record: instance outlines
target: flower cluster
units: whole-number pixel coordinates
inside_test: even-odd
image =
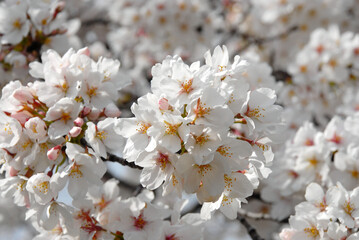
[[[300,128],[292,139],[288,141],[285,148],[281,151],[277,151],[277,158],[273,167],[273,173],[269,178],[261,192],[263,199],[273,203],[271,211],[271,215],[275,218],[283,219],[289,215],[293,206],[299,201],[303,200],[303,193],[305,189],[309,184],[314,182],[324,187],[328,187],[340,181],[343,186],[352,191],[359,183],[359,165],[357,161],[359,150],[357,143],[359,142],[358,125],[358,114],[347,117],[344,121],[341,117],[336,116],[330,121],[323,132],[316,129],[312,123],[307,122]],[[279,206],[283,211],[278,211]]]
[[[208,47],[214,44],[215,30],[220,27],[220,20],[215,12],[209,12],[210,7],[208,3],[199,1],[180,0],[170,1],[157,0],[151,1],[140,0],[136,1],[123,0],[115,3],[109,11],[110,19],[116,24],[122,26],[108,33],[109,41],[114,52],[123,54],[129,51],[135,54],[135,61],[142,59],[143,64],[147,60],[147,65],[151,66],[155,63],[162,60],[168,53],[180,55],[183,58],[192,60],[203,54]],[[128,42],[127,38],[137,39],[138,42]]]
[[[310,40],[297,55],[295,61],[289,65],[288,70],[292,76],[280,94],[280,101],[291,109],[295,109],[302,114],[302,119],[310,120],[313,116],[320,124],[326,124],[328,116],[333,116],[337,113],[348,115],[356,111],[359,104],[357,91],[358,87],[357,80],[359,76],[359,35],[347,32],[341,35],[337,27],[333,26],[327,30],[321,29],[313,30]]]
[[[208,51],[205,55],[206,64],[201,67],[199,62],[194,63],[190,66],[186,65],[179,56],[168,57],[160,64],[156,64],[152,69],[153,78],[151,84],[152,92],[138,99],[138,103],[132,105],[131,109],[135,117],[119,119],[116,129],[117,133],[128,138],[124,150],[124,158],[142,167],[141,180],[142,185],[152,190],[158,188],[163,182],[163,195],[175,191],[180,195],[184,191],[188,193],[196,193],[199,201],[203,203],[202,214],[203,218],[210,218],[210,213],[216,209],[220,209],[229,218],[235,218],[241,202],[246,202],[245,198],[251,195],[258,183],[258,179],[266,178],[270,172],[268,165],[272,160],[271,142],[276,139],[280,125],[281,106],[275,105],[276,97],[273,89],[258,87],[256,69],[248,62],[236,56],[233,64],[229,63],[227,48],[216,47],[212,56]],[[272,79],[264,74],[260,84],[270,84]],[[258,70],[266,67],[259,64]]]
[[[1,78],[0,81],[6,83],[14,78],[26,78],[28,73],[27,69],[29,63],[40,58],[41,52],[47,49],[52,48],[62,53],[66,52],[71,46],[79,47],[79,39],[74,35],[78,29],[80,24],[77,20],[67,21],[67,14],[63,11],[65,3],[57,0],[45,1],[25,0],[27,1],[5,1],[0,4],[0,58],[1,70],[8,74]],[[11,74],[13,77],[6,76]]]
[[[279,237],[283,240],[291,240],[334,239],[342,239],[353,240],[359,238],[359,234],[357,231],[359,216],[359,189],[358,187],[350,191],[348,191],[340,185],[330,187],[326,192],[317,183],[311,183],[306,190],[305,197],[306,201],[299,204],[295,207],[296,214],[289,219],[290,227],[282,230]]]
[[[219,43],[217,31],[222,28],[222,19],[216,11],[212,11],[209,3],[205,1],[191,0],[175,0],[171,1],[157,0],[150,1],[142,0],[135,1],[129,0],[114,1],[107,12],[112,28],[107,33],[107,41],[113,54],[117,56],[121,57],[121,61],[128,70],[134,80],[135,91],[139,96],[143,95],[149,91],[149,87],[147,81],[150,77],[150,73],[149,69],[156,63],[161,61],[168,55],[179,55],[183,60],[194,61],[201,57],[207,49],[214,45]],[[93,48],[101,48],[94,45]],[[132,42],[127,40],[132,38]],[[142,91],[145,87],[146,91]]]
[[[240,24],[235,25],[243,35],[243,39],[238,40],[233,37],[232,41],[235,48],[242,48],[243,42],[250,41],[252,36],[263,37],[274,36],[282,36],[273,41],[269,41],[260,46],[254,46],[250,51],[256,52],[266,59],[269,59],[271,54],[273,55],[273,63],[277,68],[284,69],[294,60],[296,55],[307,42],[312,31],[318,28],[326,28],[332,24],[336,24],[345,30],[356,30],[357,26],[356,21],[351,21],[351,15],[347,14],[352,9],[357,8],[357,0],[349,0],[340,3],[334,0],[314,0],[309,2],[294,0],[245,1],[240,1],[224,0],[225,12],[228,16],[234,15],[232,11],[237,12],[236,16],[240,16]],[[233,24],[239,21],[233,17],[228,19],[229,22],[234,21]],[[280,35],[284,33],[291,33],[287,35]]]
[[[118,180],[111,179],[102,185],[92,186],[89,190],[84,199],[78,199],[73,201],[73,207],[65,206],[55,202],[45,208],[38,209],[30,214],[36,214],[37,224],[43,227],[39,229],[40,234],[33,239],[114,239],[139,240],[185,239],[194,240],[201,239],[203,228],[202,220],[199,218],[199,214],[187,214],[181,218],[180,211],[185,205],[185,202],[178,202],[174,205],[172,210],[165,203],[153,203],[154,195],[151,191],[144,191],[136,197],[122,199],[119,195]],[[46,212],[51,212],[50,216],[46,216]],[[170,218],[170,220],[164,220]]]
[[[6,171],[6,178],[0,180],[0,188],[4,197],[14,197],[14,201],[17,205],[29,207],[28,216],[37,213],[37,221],[39,226],[49,231],[70,214],[67,206],[58,201],[60,191],[68,185],[68,192],[74,200],[81,199],[85,196],[90,186],[102,184],[101,178],[105,173],[107,168],[102,159],[107,157],[107,152],[115,154],[123,141],[122,137],[114,134],[114,127],[120,112],[114,102],[117,98],[117,91],[128,84],[128,80],[119,70],[120,63],[116,60],[102,58],[95,62],[89,56],[88,49],[84,48],[76,52],[71,49],[62,58],[53,50],[49,50],[42,55],[42,63],[34,62],[30,64],[30,74],[35,78],[44,79],[24,86],[18,81],[11,82],[4,87],[0,101],[0,124],[2,171]],[[48,210],[50,214],[42,214]]]
[[[219,1],[205,0],[5,0],[0,2],[0,174],[0,203],[4,205],[11,200],[19,208],[0,206],[0,220],[12,224],[21,214],[40,233],[35,239],[191,240],[232,239],[358,239],[359,131],[359,33],[359,0],[223,0]],[[8,215],[14,210],[13,219]],[[288,222],[289,226],[279,234]],[[81,49],[82,44],[90,47]]]

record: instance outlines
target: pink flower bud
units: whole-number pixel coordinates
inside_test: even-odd
[[[85,123],[84,122],[83,118],[78,117],[78,119],[77,117],[74,121],[75,126],[79,127],[83,127],[81,126]]]
[[[11,166],[10,165],[9,174],[11,177],[16,176],[17,176],[18,172],[16,169]]]
[[[162,110],[168,110],[169,106],[168,100],[165,98],[161,98],[159,101],[159,109]]]
[[[26,121],[32,117],[30,113],[23,111],[21,112],[15,112],[11,113],[11,117],[16,119],[17,120],[23,125],[27,122]]]
[[[76,137],[82,132],[82,128],[80,127],[75,126],[69,131],[69,135],[72,137]]]
[[[61,149],[61,145],[58,145],[48,150],[47,155],[48,159],[52,161],[55,161],[60,154]]]
[[[90,115],[91,109],[91,108],[85,106],[82,111],[82,116],[84,117],[88,115],[89,113]]]
[[[100,110],[94,108],[89,114],[88,117],[91,121],[97,120],[99,117],[101,112],[100,111]]]
[[[13,96],[16,99],[20,102],[23,103],[33,103],[34,101],[33,95],[32,95],[30,91],[27,91],[23,89],[18,89],[14,91]]]
[[[121,112],[115,104],[111,103],[107,105],[104,111],[104,114],[108,117],[119,117],[121,114]]]
[[[165,98],[161,98],[159,101],[159,109],[163,111],[168,110],[173,110],[173,107],[169,104],[167,99]]]
[[[65,7],[65,3],[61,1],[62,2],[59,2],[53,14],[53,18],[54,20],[57,16],[59,12],[60,13]]]
[[[83,48],[79,50],[78,49],[78,54],[84,54],[82,55],[90,56],[90,52],[88,47],[84,47],[86,48]]]
[[[285,230],[284,228],[280,234],[279,233],[280,238],[284,240],[288,240],[292,239],[292,238],[295,233],[295,231],[287,228],[285,228]]]

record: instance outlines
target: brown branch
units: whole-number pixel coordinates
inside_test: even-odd
[[[272,72],[272,76],[276,79],[276,81],[284,82],[288,82],[290,81],[292,77],[288,72],[281,70],[275,70]]]
[[[88,26],[86,27],[98,24],[102,25],[106,25],[110,23],[110,21],[105,19],[89,19],[91,20],[83,21],[82,24],[84,26]]]
[[[257,232],[255,228],[250,225],[246,219],[246,218],[240,215],[238,215],[237,218],[241,224],[245,227],[248,233],[252,239],[253,240],[264,240]]]
[[[250,35],[246,33],[239,33],[239,34],[243,39],[247,41],[247,44],[243,46],[243,47],[236,51],[236,55],[242,52],[252,45],[261,45],[265,43],[273,41],[287,36],[298,29],[298,26],[294,26],[279,34],[273,36],[267,37],[258,37]]]
[[[127,166],[134,169],[138,169],[142,170],[143,168],[137,165],[133,162],[129,162],[124,159],[112,154],[108,153],[108,155],[107,159],[105,158],[100,158],[104,161],[116,162],[119,163],[124,166]]]

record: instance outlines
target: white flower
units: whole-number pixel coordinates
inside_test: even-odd
[[[170,184],[169,180],[174,170],[174,166],[177,160],[177,156],[170,152],[165,149],[158,148],[154,151],[149,153],[145,152],[139,155],[138,159],[136,160],[136,164],[144,168],[143,169],[140,176],[140,180],[141,184],[150,190],[153,190],[157,188],[165,181]]]
[[[136,118],[118,119],[117,127],[115,128],[115,132],[120,135],[128,139],[127,140],[123,155],[128,161],[134,161],[140,153],[146,149],[146,151],[150,151],[154,150],[157,145],[156,140],[148,135],[148,130],[154,123],[158,119],[154,118],[156,114],[155,110],[144,109],[141,105],[133,104],[131,108],[132,112],[135,114]]]
[[[109,104],[116,99],[117,92],[115,86],[110,82],[102,82],[102,76],[101,72],[91,71],[89,69],[85,69],[79,74],[83,75],[83,81],[81,81],[79,94],[83,99],[86,105],[89,105],[99,109],[103,109]],[[81,66],[78,67],[82,68]]]
[[[26,188],[27,180],[29,180],[25,177],[19,176],[15,176],[13,177],[2,179],[0,180],[0,184],[1,196],[3,197],[10,198],[14,197],[14,203],[19,206],[30,206],[29,196],[28,192]]]
[[[203,74],[202,71],[198,71],[199,66],[199,62],[193,63],[190,67],[184,63],[183,63],[182,59],[177,56],[172,58],[168,57],[161,64],[157,64],[152,68],[152,72],[153,78],[151,82],[151,88],[154,94],[159,96],[164,95],[171,105],[175,105],[177,107],[187,104],[194,99],[194,96],[198,95],[202,91],[204,83],[201,79]]]
[[[173,115],[164,113],[159,120],[159,122],[153,124],[148,130],[148,135],[154,138],[162,147],[166,148],[172,152],[178,152],[181,148],[181,142],[186,143],[189,136],[189,128],[187,125],[187,121],[182,116],[178,115]]]
[[[310,216],[292,216],[289,218],[289,222],[292,228],[294,228],[295,232],[291,234],[291,240],[303,240],[320,239],[320,238],[323,234],[323,229],[319,229],[321,228],[317,226],[317,220]]]
[[[65,224],[67,231],[72,233],[73,235],[77,230],[72,217],[71,212],[72,209],[63,203],[55,201],[52,201],[44,205],[39,205],[35,208],[31,208],[26,214],[26,219],[27,219],[36,213],[36,218],[38,225],[49,231],[53,230],[59,223]]]
[[[225,174],[224,177],[225,185],[225,189],[221,196],[217,201],[212,203],[210,202],[205,202],[202,207],[201,212],[201,217],[205,219],[211,219],[211,213],[215,210],[219,209],[224,215],[230,219],[234,219],[237,218],[238,209],[241,207],[241,202],[248,202],[244,199],[253,194],[253,187],[252,183],[248,180],[247,176],[241,173],[237,172],[229,175]]]
[[[217,200],[221,195],[225,187],[224,175],[225,173],[225,167],[222,162],[217,159],[215,159],[209,163],[204,165],[200,165],[196,164],[194,160],[190,154],[184,154],[178,159],[176,169],[183,175],[184,181],[184,190],[188,193],[197,193],[198,201],[205,202],[212,202]]]
[[[49,109],[46,115],[45,120],[53,122],[49,125],[48,135],[53,139],[60,137],[67,134],[74,124],[73,121],[77,118],[80,111],[80,104],[74,100],[69,98],[63,98]]]
[[[30,23],[27,18],[25,9],[25,5],[14,5],[9,7],[1,6],[0,9],[0,31],[3,35],[1,39],[1,44],[16,44],[20,42],[24,36],[28,34],[30,27]]]
[[[249,127],[253,129],[259,127],[259,131],[272,123],[278,123],[280,114],[282,108],[279,106],[274,104],[276,100],[276,96],[274,90],[266,88],[261,88],[250,92],[248,96],[248,100],[246,105],[242,108],[241,115],[246,119],[249,124]]]
[[[35,140],[38,142],[42,142],[46,141],[47,137],[47,128],[45,122],[38,117],[33,117],[35,118],[31,118],[25,123],[25,127],[27,135],[33,140]]]
[[[328,205],[328,213],[339,219],[341,223],[343,223],[346,227],[350,228],[354,228],[356,225],[356,221],[359,217],[359,188],[355,188],[353,191],[349,192],[345,189],[338,183],[337,185],[329,189],[327,193]]]
[[[228,51],[226,46],[223,46],[222,48],[219,46],[217,46],[214,50],[212,57],[210,54],[210,51],[207,51],[204,56],[206,64],[212,67],[217,70],[217,72],[227,71],[227,66],[229,62],[229,58]]]
[[[20,124],[16,119],[9,117],[4,113],[0,110],[0,147],[2,148],[6,148],[14,146],[20,139],[20,138],[22,134],[22,128]]]
[[[169,211],[160,207],[154,205],[149,202],[145,202],[140,198],[131,198],[124,201],[124,205],[128,207],[120,214],[120,218],[122,223],[122,230],[125,239],[133,240],[137,239],[152,240],[158,239],[162,234],[163,223],[162,219],[169,216]]]
[[[86,193],[90,184],[101,185],[101,177],[105,174],[106,170],[106,166],[102,160],[98,158],[90,152],[86,153],[84,149],[78,145],[67,142],[66,147],[66,153],[70,160],[70,164],[59,174],[59,178],[63,179],[63,182],[69,181],[69,186],[68,191],[70,195],[75,199],[77,199],[85,196]]]
[[[351,190],[358,186],[359,176],[359,164],[357,160],[359,155],[359,149],[356,143],[351,143],[347,148],[345,152],[341,151],[337,152],[334,156],[334,167],[339,170],[331,172],[333,181],[337,180],[341,182],[341,184],[349,190]]]
[[[106,118],[106,119],[97,123],[97,125],[93,124],[92,122],[88,122],[87,125],[88,127],[85,133],[85,138],[86,140],[94,150],[97,153],[102,157],[107,157],[107,151],[112,152],[110,153],[116,152],[120,153],[124,147],[125,142],[123,137],[117,134],[114,129],[115,124],[117,121],[117,119],[111,118]]]
[[[195,126],[190,126],[190,131],[189,137],[185,145],[186,149],[194,158],[196,163],[200,165],[208,163],[212,161],[214,156],[213,152],[214,153],[220,145],[221,141],[220,134],[214,131],[210,127],[206,127],[198,125],[193,125]]]
[[[111,179],[107,181],[101,186],[97,186],[95,185],[90,187],[89,190],[88,194],[96,208],[97,208],[101,211],[102,211],[114,201],[118,199],[119,193],[119,189],[118,184],[119,184],[118,180],[114,179]]]
[[[203,90],[203,93],[200,98],[195,99],[190,103],[189,107],[189,111],[188,118],[197,124],[202,124],[212,126],[215,128],[227,128],[234,123],[234,115],[232,111],[224,104],[225,100],[215,89],[211,88],[207,88]]]
[[[32,203],[38,203],[42,205],[44,205],[51,201],[51,200],[57,196],[57,193],[52,191],[51,186],[51,180],[49,176],[47,174],[43,173],[39,173],[30,177],[27,183],[26,187],[27,191],[33,195],[30,196],[33,196],[35,201]]]

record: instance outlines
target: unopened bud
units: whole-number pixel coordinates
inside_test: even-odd
[[[82,127],[84,123],[84,122],[83,118],[78,117],[78,119],[77,117],[74,121],[75,126],[80,127]]]
[[[23,89],[17,89],[19,90],[15,90],[13,94],[13,97],[19,101],[19,102],[24,103],[33,103],[34,101],[34,99],[30,91],[27,91]]]
[[[88,47],[84,47],[86,48],[83,48],[79,50],[78,49],[78,54],[87,55],[85,56],[90,56],[90,52]]]
[[[82,132],[82,128],[80,127],[75,126],[69,131],[69,135],[72,137],[76,137]]]
[[[90,115],[91,109],[91,108],[85,106],[82,111],[82,116],[84,117],[88,115],[89,113]]]
[[[161,98],[159,101],[159,109],[164,111],[167,110],[173,110],[173,107],[169,104],[167,99],[165,98]]]
[[[107,105],[104,111],[104,114],[108,117],[119,117],[121,114],[121,112],[115,104],[111,103]]]
[[[16,169],[11,166],[10,165],[9,174],[11,177],[16,176],[17,176],[18,172]]]
[[[32,117],[31,114],[25,111],[21,111],[23,112],[15,112],[11,113],[11,117],[16,119],[17,120],[23,125],[27,122],[26,121]]]
[[[58,145],[48,150],[47,155],[48,159],[52,161],[55,161],[60,154],[61,149],[61,145]]]
[[[88,114],[88,118],[92,121],[97,120],[99,117],[101,112],[100,111],[100,110],[93,108],[95,109],[91,109],[93,110]]]
[[[57,16],[59,12],[60,13],[65,7],[65,3],[61,1],[62,2],[59,2],[53,14],[53,18],[54,20]]]

